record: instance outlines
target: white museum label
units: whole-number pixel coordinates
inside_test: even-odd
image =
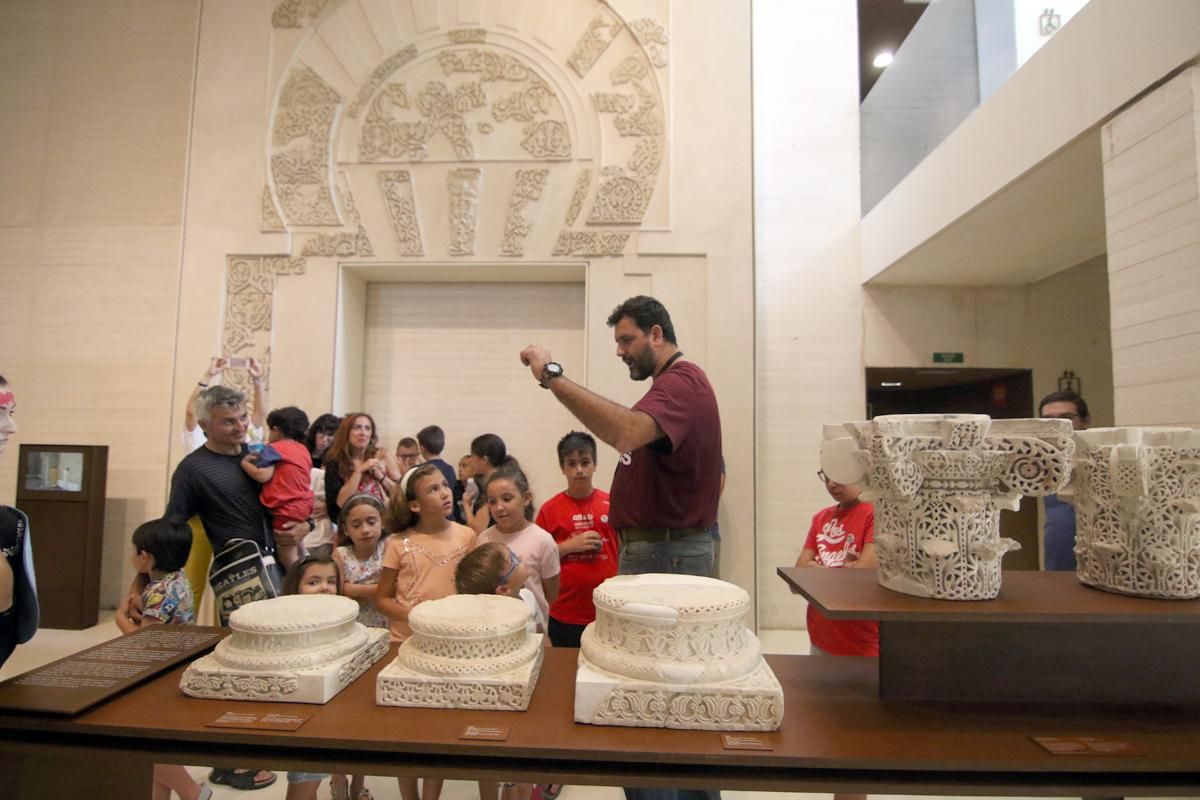
[[[311,718],[312,714],[285,713],[275,712],[262,714],[237,711],[227,711],[213,721],[206,723],[204,727],[241,728],[284,731],[295,731]]]
[[[751,750],[770,751],[775,749],[767,737],[758,735],[736,734],[722,734],[723,748],[727,750]]]
[[[1142,755],[1142,751],[1128,741],[1108,737],[1092,736],[1072,737],[1032,736],[1033,741],[1049,753],[1053,755],[1084,756],[1117,756]]]
[[[503,741],[508,739],[510,729],[506,727],[483,726],[467,725],[459,736],[459,739]]]

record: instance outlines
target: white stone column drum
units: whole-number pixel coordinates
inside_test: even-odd
[[[350,598],[333,595],[291,595],[248,603],[232,613],[229,622],[234,634],[219,642],[212,653],[190,664],[181,680],[181,689],[190,696],[204,698],[325,704],[388,652],[388,630],[367,627],[356,621],[359,605]]]
[[[711,730],[777,730],[781,723],[784,707],[781,686],[762,657],[759,639],[745,627],[744,619],[751,606],[747,592],[732,584],[705,577],[654,573],[612,577],[593,591],[597,620],[587,626],[582,636],[575,695],[575,721],[603,725]]]
[[[1021,495],[1040,496],[1056,492],[1068,479],[1074,447],[1069,421],[1033,419],[993,420],[985,415],[881,415],[872,421],[826,427],[821,457],[822,468],[833,481],[863,486],[862,499],[874,502],[879,582],[884,587],[911,595],[951,600],[982,600],[996,598],[1000,589],[1002,556],[1020,545],[999,535],[999,511],[1017,509]]]
[[[543,634],[527,632],[532,613],[521,599],[498,595],[454,595],[417,604],[408,617],[413,635],[402,644],[394,661],[382,670],[377,678],[376,699],[377,705],[435,708],[460,708],[522,711],[529,706],[544,656]]]
[[[1121,427],[1077,431],[1075,466],[1069,485],[1058,495],[1075,506],[1077,574],[1082,583],[1112,592],[1153,598],[1188,599],[1200,597],[1200,430],[1188,428],[1151,428]]]

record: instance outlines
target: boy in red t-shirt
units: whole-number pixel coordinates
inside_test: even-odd
[[[596,468],[597,450],[595,439],[587,433],[571,432],[561,439],[557,447],[560,466],[567,481],[567,489],[542,504],[535,523],[551,534],[558,546],[561,568],[559,596],[550,606],[548,631],[552,644],[557,647],[579,647],[584,628],[596,618],[591,593],[601,582],[617,574],[619,551],[617,534],[609,524],[609,494],[593,487],[592,480]]]
[[[797,567],[856,568],[874,568],[876,564],[874,541],[874,513],[872,504],[858,500],[861,490],[857,485],[837,483],[828,478],[822,470],[818,475],[837,504],[821,510],[813,518]],[[821,615],[810,602],[807,613],[807,625],[811,643],[811,653],[817,655],[841,655],[878,656],[878,622],[862,620],[832,620]]]
[[[266,420],[269,431],[269,444],[248,452],[241,462],[242,469],[255,480],[263,484],[259,497],[261,503],[272,513],[272,528],[283,531],[290,523],[308,521],[311,528],[314,497],[311,482],[312,458],[304,440],[309,426],[307,415],[297,407],[286,407],[271,411]],[[278,549],[280,563],[286,566],[297,560],[299,554],[295,546],[287,547],[281,545]]]

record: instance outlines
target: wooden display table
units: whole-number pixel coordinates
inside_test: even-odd
[[[880,587],[874,570],[799,568],[779,568],[777,573],[831,619],[875,619],[880,621],[879,690],[884,700],[1074,703],[1147,706],[1200,706],[1200,680],[1196,680],[1196,665],[1200,663],[1200,601],[1149,600],[1104,592],[1080,585],[1073,572],[1004,572],[1000,596],[992,601],[959,602],[913,597]]]
[[[5,797],[58,798],[87,794],[94,797],[146,797],[153,762],[392,775],[438,776],[450,779],[523,779],[574,784],[781,791],[971,795],[1200,795],[1200,709],[1162,715],[1105,708],[972,707],[880,702],[874,658],[767,657],[785,692],[785,718],[780,731],[761,735],[772,750],[725,750],[721,733],[591,726],[572,722],[576,650],[550,649],[528,712],[402,709],[374,705],[375,676],[390,656],[324,706],[204,700],[185,697],[179,691],[180,668],[73,718],[0,712],[0,769]],[[1104,757],[1054,756],[1037,745],[1030,736],[1103,736],[1126,741],[1136,754]],[[230,712],[312,714],[297,731],[215,729],[205,725]],[[459,738],[468,725],[508,728],[506,741],[470,741]]]

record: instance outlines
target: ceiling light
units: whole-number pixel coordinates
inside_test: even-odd
[[[898,381],[882,381],[880,385],[883,387],[902,387],[902,382]]]
[[[882,51],[875,55],[872,63],[875,68],[882,69],[890,65],[893,61],[894,57],[892,53],[888,51]]]

